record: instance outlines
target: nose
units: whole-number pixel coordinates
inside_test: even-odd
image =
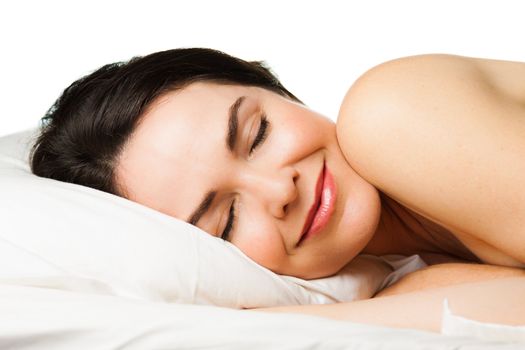
[[[273,169],[246,169],[238,174],[239,186],[241,191],[245,191],[260,201],[263,206],[274,216],[278,218],[283,218],[286,214],[288,205],[296,200],[298,193],[296,183],[299,174],[295,168],[291,167],[288,167],[277,170]]]

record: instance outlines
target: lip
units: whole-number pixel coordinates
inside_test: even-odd
[[[300,239],[297,244],[298,246],[307,239],[319,233],[327,224],[335,208],[336,191],[335,182],[331,173],[323,161],[323,167],[316,183],[315,195],[315,199],[308,213]]]

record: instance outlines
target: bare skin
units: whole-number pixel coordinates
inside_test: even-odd
[[[475,320],[513,325],[525,324],[525,302],[522,296],[525,291],[525,155],[525,63],[489,60],[447,55],[424,55],[396,60],[376,67],[363,75],[349,91],[342,105],[337,125],[338,140],[348,162],[357,173],[381,191],[385,202],[399,205],[397,214],[382,216],[376,233],[362,252],[373,254],[430,254],[427,261],[448,262],[444,241],[432,237],[442,233],[457,239],[453,248],[458,254],[449,257],[451,261],[461,261],[461,254],[471,253],[481,262],[500,266],[469,264],[449,264],[435,265],[411,274],[370,300],[330,305],[311,305],[264,309],[271,312],[297,312],[350,321],[439,331],[443,299],[448,298],[455,313]],[[394,221],[404,225],[390,225]],[[464,255],[465,261],[473,260]]]
[[[248,310],[250,312],[259,312],[300,313],[338,320],[394,327],[403,328],[411,328],[439,332],[441,327],[443,300],[447,298],[452,312],[456,315],[483,322],[511,325],[525,325],[525,302],[523,296],[525,292],[525,277],[509,277],[471,282],[391,295],[345,303],[322,305],[311,305],[289,306]]]
[[[525,103],[525,63],[489,60],[449,55],[423,55],[395,60],[376,67],[364,74],[350,89],[342,105],[337,125],[338,140],[348,162],[357,173],[399,204],[447,230],[483,262],[502,266],[525,267]],[[374,254],[413,252],[408,237],[387,229],[378,231],[363,252]]]
[[[449,263],[432,265],[427,267],[406,275],[393,285],[380,291],[374,296],[375,298],[424,290],[474,282],[494,280],[503,278],[516,277],[525,278],[525,269],[509,267],[503,267],[484,264]]]

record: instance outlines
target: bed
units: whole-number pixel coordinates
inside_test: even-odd
[[[442,334],[406,329],[379,327],[295,314],[274,314],[241,310],[247,308],[314,303],[318,304],[351,301],[370,297],[378,290],[393,283],[405,274],[425,266],[419,257],[386,256],[382,257],[360,256],[334,276],[309,281],[289,276],[279,276],[253,262],[233,245],[211,236],[188,224],[125,199],[86,187],[40,178],[30,173],[27,158],[37,130],[31,129],[0,137],[0,204],[3,212],[0,228],[0,349],[316,349],[525,349],[525,328],[476,323],[453,314],[445,305]]]

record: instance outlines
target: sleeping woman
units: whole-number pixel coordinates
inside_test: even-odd
[[[31,169],[36,175],[91,187],[123,197],[195,225],[209,234],[231,242],[255,262],[279,274],[311,279],[334,275],[359,254],[418,254],[431,266],[407,276],[369,300],[329,305],[308,305],[262,309],[268,312],[297,312],[361,322],[438,330],[443,298],[465,316],[486,321],[513,324],[525,324],[525,196],[525,63],[438,54],[412,56],[385,62],[364,73],[350,88],[342,103],[336,123],[309,108],[283,86],[264,63],[239,59],[215,50],[198,48],[168,50],[104,66],[70,85],[42,119],[42,130],[31,153]],[[503,312],[511,306],[522,311]]]

